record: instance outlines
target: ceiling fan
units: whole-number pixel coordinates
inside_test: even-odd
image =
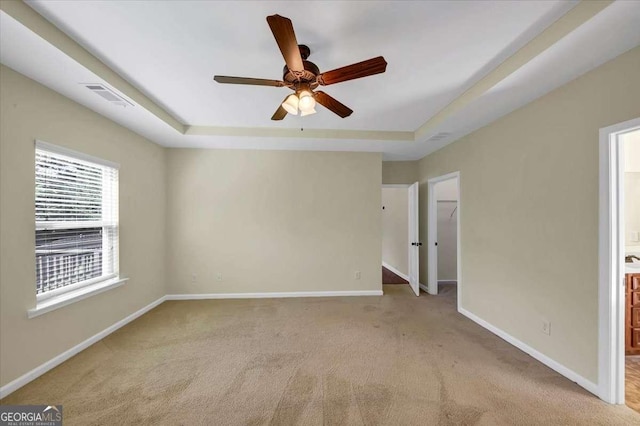
[[[320,85],[324,86],[364,77],[385,72],[387,63],[382,56],[322,73],[315,64],[307,60],[311,52],[307,45],[298,45],[291,20],[276,14],[266,18],[268,23],[286,63],[284,67],[282,80],[274,80],[214,75],[214,80],[219,83],[282,87],[287,87],[296,93],[287,96],[271,118],[273,120],[282,120],[288,113],[303,116],[316,113],[315,108],[317,102],[341,117],[345,118],[352,114],[352,110],[329,95],[321,91],[313,91]]]

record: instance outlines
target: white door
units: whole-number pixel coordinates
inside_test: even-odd
[[[419,241],[419,220],[418,211],[419,183],[417,182],[409,186],[409,199],[408,204],[409,216],[408,220],[409,224],[409,269],[409,282],[411,287],[418,297],[420,290],[419,285],[419,252],[421,243]]]

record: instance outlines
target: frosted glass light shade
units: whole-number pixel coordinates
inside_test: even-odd
[[[317,112],[314,108],[310,110],[301,110],[301,116],[305,116],[313,114],[315,114]]]
[[[291,94],[293,95],[288,96],[284,102],[283,101],[282,106],[288,113],[293,115],[297,115],[298,111],[298,106],[299,102],[298,98],[295,94]]]
[[[310,111],[314,110],[316,102],[312,95],[312,93],[308,91],[302,91],[299,95],[299,102],[298,106],[302,112],[307,112],[311,113]]]

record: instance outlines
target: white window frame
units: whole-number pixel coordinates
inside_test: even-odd
[[[36,295],[36,307],[28,311],[28,316],[31,318],[88,297],[122,285],[128,279],[119,277],[119,217],[111,225],[107,224],[106,226],[116,226],[117,242],[113,248],[113,273],[103,275],[42,293]],[[77,160],[86,161],[97,165],[104,166],[119,170],[119,164],[43,141],[35,140],[34,158],[36,149],[70,157]],[[43,222],[35,222],[36,229],[63,229],[97,227],[105,227],[104,221],[66,222],[63,227],[59,224]],[[107,202],[112,198],[103,194],[103,203]],[[108,238],[103,232],[103,240]],[[108,266],[103,262],[103,268]],[[107,184],[104,188],[111,188]],[[106,240],[102,246],[106,247]]]

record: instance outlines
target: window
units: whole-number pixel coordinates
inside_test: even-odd
[[[118,165],[52,145],[37,141],[35,155],[35,225],[36,293],[39,300],[114,278],[118,276]]]

